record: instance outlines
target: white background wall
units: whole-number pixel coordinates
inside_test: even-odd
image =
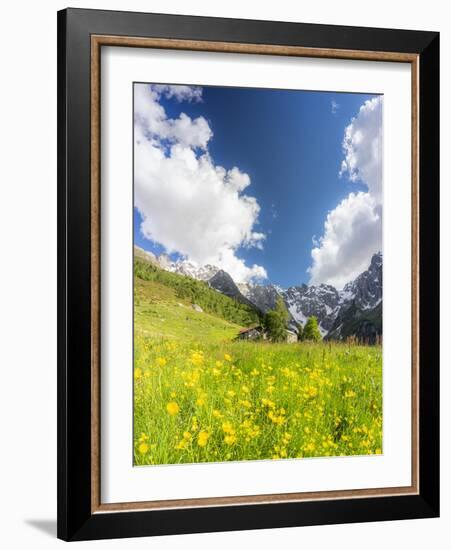
[[[0,426],[0,541],[3,548],[52,548],[63,543],[55,539],[56,522],[56,11],[67,6],[61,1],[32,2],[28,0],[2,5],[0,113],[0,254]],[[450,387],[450,321],[445,309],[450,309],[450,252],[450,163],[451,31],[447,3],[440,0],[398,2],[379,0],[375,5],[357,0],[322,0],[315,2],[226,0],[227,2],[168,0],[148,2],[111,0],[78,2],[71,0],[71,7],[81,7],[338,24],[434,30],[441,32],[441,60],[442,240],[442,382],[442,518],[430,520],[240,532],[85,543],[83,547],[141,548],[151,543],[154,549],[183,548],[282,547],[368,549],[401,546],[414,550],[429,546],[443,548],[451,533],[450,461],[451,457],[451,402],[445,390]]]

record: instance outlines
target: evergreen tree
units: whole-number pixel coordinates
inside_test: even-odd
[[[320,341],[322,337],[318,326],[318,322],[316,316],[312,316],[308,318],[308,319],[304,327],[303,334],[303,340],[312,341]]]
[[[297,339],[298,341],[302,341],[303,339],[303,325],[297,322],[295,322],[295,325],[297,333]]]
[[[282,298],[279,296],[276,301],[275,308],[272,310],[268,311],[265,317],[265,327],[271,340],[278,342],[285,341],[287,337],[286,329],[289,315]]]

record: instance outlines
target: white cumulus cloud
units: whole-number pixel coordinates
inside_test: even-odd
[[[260,209],[256,199],[243,193],[250,184],[250,177],[235,167],[229,170],[215,164],[208,151],[208,143],[214,134],[204,117],[193,119],[183,113],[176,119],[169,119],[159,100],[163,94],[181,101],[201,101],[201,94],[195,89],[176,90],[177,86],[161,87],[140,84],[135,86],[134,95],[135,120],[134,131],[135,148],[134,159],[135,204],[142,217],[141,231],[145,237],[162,245],[169,254],[175,252],[200,265],[209,263],[225,269],[238,283],[267,277],[264,267],[256,265],[248,266],[236,254],[240,247],[261,247],[266,235],[255,230]]]
[[[166,96],[168,98],[174,98],[180,102],[185,101],[194,102],[198,102],[202,101],[202,88],[198,86],[176,85],[160,85],[156,84],[152,85],[152,89],[158,94]]]
[[[382,250],[382,95],[365,102],[361,107],[358,114],[345,129],[343,143],[344,158],[340,170],[340,176],[347,175],[351,181],[363,183],[367,188],[366,192],[350,193],[348,197],[339,203],[336,208],[328,213],[324,226],[324,232],[312,250],[312,264],[308,270],[311,284],[328,283],[340,288],[367,268],[374,253]]]
[[[351,181],[361,181],[367,186],[369,191],[377,200],[381,200],[382,188],[382,95],[365,102],[361,107],[358,114],[346,128],[343,143],[343,151],[345,156],[341,166],[340,175],[347,174]]]
[[[138,125],[146,138],[161,142],[165,140],[169,143],[177,143],[188,148],[200,148],[205,150],[213,134],[211,129],[204,117],[199,117],[193,120],[183,112],[176,120],[168,118],[164,109],[159,102],[161,95],[173,96],[189,100],[190,96],[185,92],[177,94],[174,90],[175,86],[170,87],[170,91],[160,90],[161,86],[156,89],[152,86],[143,84],[135,84],[134,91],[134,107],[135,129]]]

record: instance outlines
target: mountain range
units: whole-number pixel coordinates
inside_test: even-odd
[[[273,284],[264,285],[253,283],[236,283],[227,272],[213,265],[198,266],[194,263],[186,260],[173,261],[166,255],[157,256],[140,248],[135,245],[135,255],[143,260],[153,263],[165,270],[203,281],[219,292],[242,303],[253,307],[263,313],[274,308],[277,298],[282,296],[290,315],[290,324],[293,329],[298,324],[304,326],[309,316],[316,316],[322,336],[327,340],[345,340],[349,337],[354,337],[372,344],[382,335],[382,253],[374,254],[367,269],[339,290],[328,284],[293,286],[285,289]]]

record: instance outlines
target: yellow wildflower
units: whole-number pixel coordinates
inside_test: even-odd
[[[203,352],[199,351],[200,352],[193,352],[191,355],[191,360],[194,365],[199,366],[203,363],[204,358],[203,356]]]
[[[141,454],[146,454],[149,448],[148,444],[147,444],[143,442],[139,445],[138,450],[140,453]]]
[[[305,388],[305,396],[306,398],[310,397],[314,397],[317,395],[318,391],[316,387],[312,386],[309,386]]]
[[[140,368],[135,368],[134,371],[134,377],[136,380],[140,378],[141,378],[142,374],[142,369]]]
[[[205,447],[207,444],[210,434],[209,433],[205,431],[201,431],[198,435],[197,442],[200,447]]]
[[[195,416],[192,417],[192,422],[191,429],[192,431],[196,431],[198,428],[198,424],[197,417]]]
[[[232,424],[228,421],[227,421],[222,424],[222,430],[226,433],[234,433],[234,429]]]
[[[166,407],[168,413],[172,416],[173,416],[179,413],[180,409],[179,405],[175,402],[173,401],[174,402],[169,402]]]
[[[275,414],[271,411],[270,410],[267,416],[268,416],[274,424],[279,425],[283,424],[285,421],[285,419],[283,415],[277,415]]]

